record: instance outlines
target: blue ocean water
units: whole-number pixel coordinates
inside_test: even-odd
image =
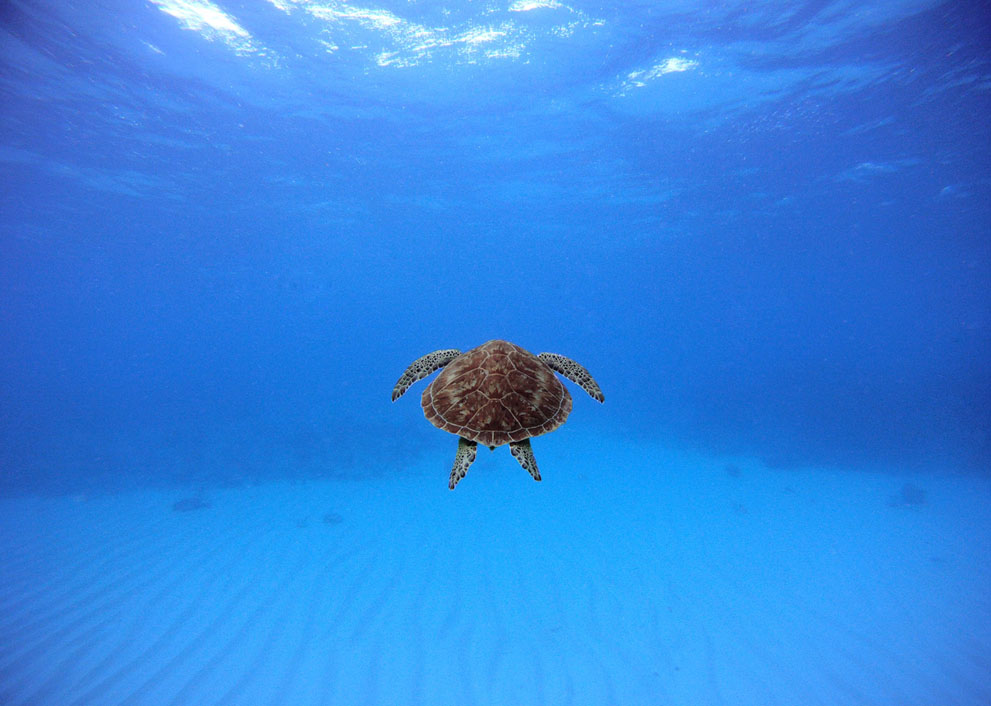
[[[0,659],[0,694],[24,703],[210,702],[253,703],[251,692],[178,679],[199,662],[175,666],[176,689],[103,691],[116,651],[61,686],[28,668],[44,640],[24,626],[48,625],[63,666],[83,643],[55,599],[32,623],[39,568],[13,546],[78,546],[92,516],[37,503],[144,498],[121,516],[164,507],[163,522],[213,522],[171,501],[212,497],[203,507],[221,513],[220,493],[281,483],[409,483],[409,468],[429,468],[423,485],[444,492],[456,441],[423,421],[416,393],[390,404],[391,387],[410,361],[437,348],[468,349],[495,338],[572,357],[590,370],[606,393],[601,407],[572,385],[576,407],[564,430],[534,443],[545,480],[615,474],[627,483],[665,482],[680,455],[712,459],[718,477],[745,478],[749,500],[726,499],[729,517],[750,517],[771,496],[750,469],[773,474],[775,491],[809,500],[787,475],[823,468],[876,495],[882,531],[864,547],[890,559],[883,533],[942,497],[941,480],[986,482],[991,467],[991,13],[986,2],[579,2],[528,0],[440,3],[399,0],[7,0],[0,8],[0,493],[8,502],[2,545],[21,573],[0,594],[9,616],[0,633],[25,639],[14,657]],[[493,484],[533,484],[503,449],[481,457],[451,501],[485,508]],[[299,512],[299,525],[345,524],[357,515],[330,502]],[[987,514],[960,510],[974,524],[931,536],[988,545]],[[960,614],[976,631],[970,645],[988,645],[989,605],[967,575],[977,613]],[[988,695],[986,654],[959,683],[962,704]],[[844,692],[824,678],[818,703],[868,703],[872,692]],[[908,525],[890,532],[917,539],[928,571],[948,558]],[[518,703],[560,703],[546,677]],[[890,692],[925,704],[924,677]],[[70,517],[51,536],[30,517]],[[158,523],[151,547],[184,530]],[[650,691],[641,691],[596,692],[599,704]],[[509,495],[504,507],[527,513],[532,499]],[[705,546],[730,564],[735,531],[729,544]],[[645,522],[634,497],[615,500]],[[389,702],[372,690],[353,702]],[[469,690],[459,702],[488,702]],[[216,556],[197,543],[190,556]]]
[[[362,5],[259,1],[232,5],[162,2],[6,3],[3,13],[2,424],[2,485],[8,492],[139,485],[218,474],[262,476],[384,464],[437,440],[417,416],[382,403],[407,362],[436,348],[469,348],[495,337],[575,357],[599,376],[611,403],[584,421],[692,447],[752,455],[783,465],[826,463],[875,468],[903,466],[987,472],[991,459],[989,269],[988,13],[983,3],[889,3],[866,11],[844,3],[566,5],[553,2]]]

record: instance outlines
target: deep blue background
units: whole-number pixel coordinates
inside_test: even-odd
[[[13,1],[0,8],[0,491],[65,491],[177,482],[235,482],[269,477],[380,473],[421,452],[453,456],[454,443],[423,421],[414,397],[389,405],[390,388],[409,361],[435,348],[468,348],[495,337],[574,357],[593,371],[608,397],[603,408],[577,396],[572,424],[584,434],[625,435],[794,466],[832,464],[868,471],[910,467],[940,472],[991,470],[991,128],[991,28],[986,3],[884,3],[882,9],[841,2],[685,5],[622,2],[509,11],[511,3],[325,5],[388,11],[399,22],[320,16],[309,3],[230,2],[219,6],[246,34],[226,35],[183,24],[168,1],[75,3]],[[449,37],[495,27],[502,35],[422,50],[398,29],[445,26]],[[683,71],[648,73],[672,57],[684,60]]]

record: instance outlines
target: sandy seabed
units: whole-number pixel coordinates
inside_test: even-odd
[[[964,476],[898,476],[822,470],[771,470],[744,461],[702,459],[603,439],[581,446],[543,438],[533,442],[545,481],[535,484],[503,448],[480,457],[454,493],[445,487],[455,445],[411,467],[361,479],[209,490],[195,496],[208,506],[174,505],[192,493],[159,491],[72,498],[0,499],[0,704],[458,704],[688,704],[987,705],[991,699],[991,480]]]

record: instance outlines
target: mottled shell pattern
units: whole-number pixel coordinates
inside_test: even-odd
[[[507,341],[492,340],[455,358],[423,392],[421,401],[425,416],[436,427],[486,446],[494,447],[540,435],[554,430],[564,423],[573,407],[571,395],[547,364],[526,350]]]

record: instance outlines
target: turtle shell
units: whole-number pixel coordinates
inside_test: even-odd
[[[494,447],[551,432],[565,422],[572,408],[572,399],[568,391],[550,368],[536,356],[515,344],[500,340],[492,340],[453,359],[423,392],[421,402],[426,418],[438,428],[490,447]]]

